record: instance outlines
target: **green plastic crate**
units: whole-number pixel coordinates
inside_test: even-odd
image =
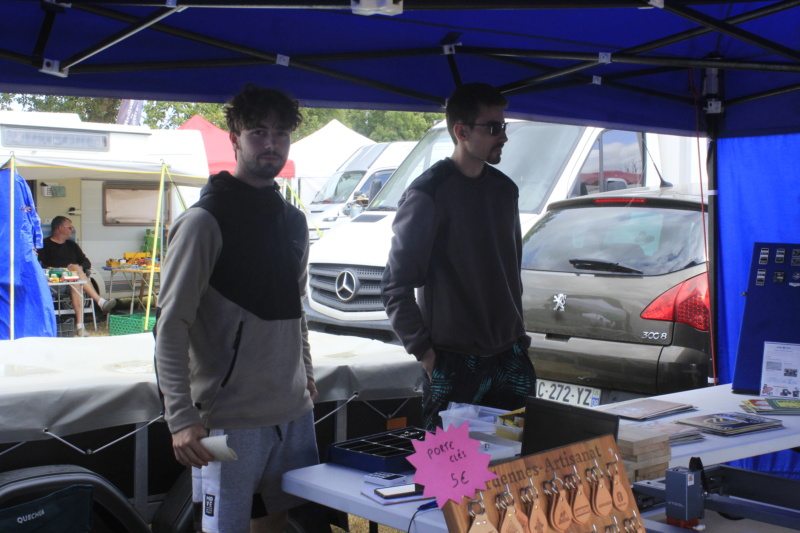
[[[139,333],[145,332],[144,323],[144,314],[142,313],[127,315],[109,315],[109,334],[113,336]],[[155,314],[151,313],[149,317],[147,331],[152,332],[156,322]]]

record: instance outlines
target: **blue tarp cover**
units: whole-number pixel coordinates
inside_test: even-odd
[[[30,189],[25,180],[17,173],[14,177],[14,272],[14,338],[37,336],[42,337],[56,337],[57,330],[52,297],[35,251],[42,246],[42,234],[40,220],[37,214]],[[10,225],[6,223],[0,225],[0,296],[0,339],[11,339],[10,280],[11,237],[9,233]],[[10,212],[10,169],[2,169],[0,173],[0,212],[6,214]]]

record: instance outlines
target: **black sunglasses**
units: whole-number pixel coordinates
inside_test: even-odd
[[[495,137],[500,135],[501,133],[505,133],[508,125],[508,123],[504,122],[492,122],[488,123],[475,123],[469,124],[465,123],[464,125],[471,126],[484,126],[488,128],[490,135]]]

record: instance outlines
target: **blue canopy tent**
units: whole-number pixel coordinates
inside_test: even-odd
[[[754,242],[792,241],[800,222],[796,187],[791,187],[788,161],[794,161],[800,128],[800,0],[729,2],[717,0],[336,0],[237,1],[195,0],[164,2],[125,0],[50,2],[4,1],[0,9],[0,91],[81,96],[208,102],[223,102],[248,82],[283,88],[306,106],[429,111],[441,111],[446,97],[459,82],[484,81],[499,87],[510,98],[508,116],[691,135],[706,134],[711,140],[709,208],[713,227],[709,246],[718,378],[722,384],[732,381],[743,303],[740,289],[749,267],[749,253]],[[757,203],[742,211],[755,190],[778,209],[765,210]],[[760,137],[782,135],[779,141]]]
[[[42,234],[39,217],[36,212],[30,188],[22,177],[15,173],[12,182],[10,169],[1,169],[0,174],[0,209],[4,213],[14,213],[13,222],[0,226],[0,255],[3,265],[0,269],[0,339],[20,338],[33,336],[44,337],[55,337],[57,331],[52,298],[36,254],[36,249],[42,247]],[[13,313],[11,304],[13,300]]]

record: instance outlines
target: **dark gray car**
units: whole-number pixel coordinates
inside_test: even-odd
[[[539,378],[538,395],[555,400],[590,405],[707,386],[711,370],[709,322],[709,300],[704,239],[705,216],[700,198],[667,188],[655,191],[592,195],[554,203],[524,238],[523,260],[523,300],[526,328],[532,338],[531,355]]]

